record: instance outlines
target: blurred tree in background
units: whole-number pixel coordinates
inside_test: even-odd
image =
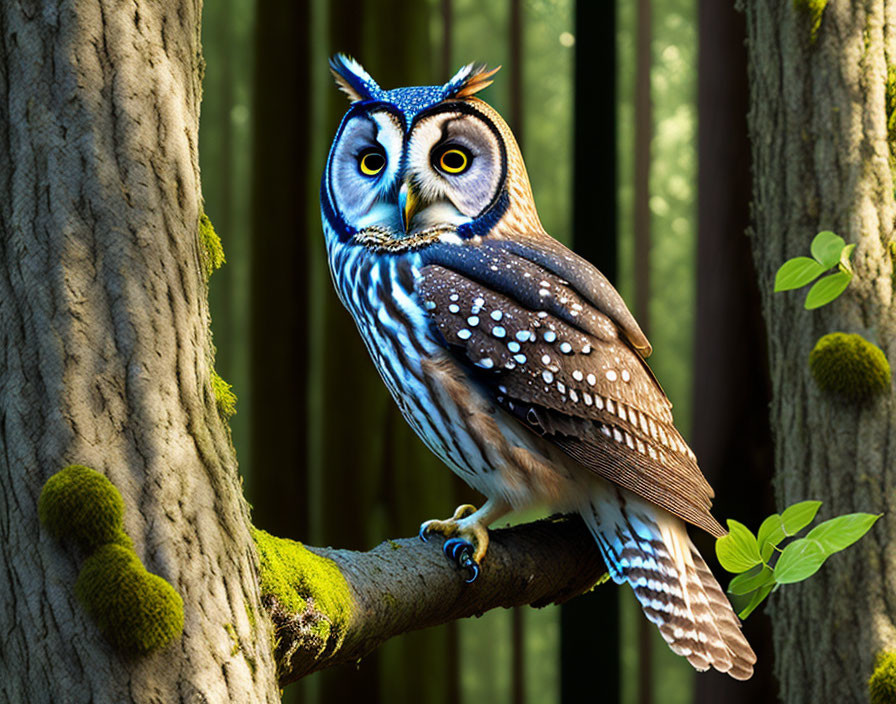
[[[655,355],[651,362],[676,408],[676,421],[687,438],[693,400],[701,398],[693,371],[697,324],[697,113],[698,9],[712,0],[641,0],[640,6],[619,0],[613,13],[570,0],[511,0],[483,3],[472,0],[223,0],[204,6],[203,45],[207,64],[199,145],[206,208],[223,240],[229,263],[210,282],[218,372],[233,384],[240,401],[230,426],[257,525],[287,537],[346,548],[369,548],[388,536],[411,535],[423,519],[447,515],[457,503],[482,501],[433,457],[399,415],[329,282],[319,220],[317,188],[329,145],[347,102],[332,86],[325,62],[336,50],[353,54],[384,87],[441,83],[461,65],[474,60],[505,67],[483,97],[507,118],[521,142],[545,229],[605,269],[633,307],[637,288],[645,293]],[[591,668],[586,674],[620,690],[620,702],[683,704],[694,700],[693,675],[687,663],[671,654],[652,627],[638,635],[645,621],[628,591],[606,586],[579,601],[595,615],[619,612],[589,643],[561,627],[560,608],[498,613],[396,638],[354,667],[320,673],[286,689],[287,701],[546,703],[575,700],[575,672],[560,666],[561,640]],[[647,129],[635,134],[636,117],[645,110],[635,99],[637,41],[646,72]],[[708,234],[721,241],[742,239],[743,224],[726,224]],[[648,179],[636,194],[635,150],[647,155]],[[645,7],[651,19],[649,35],[636,30]],[[713,399],[699,410],[713,416],[715,405],[731,399]],[[748,190],[733,207],[745,208]]]

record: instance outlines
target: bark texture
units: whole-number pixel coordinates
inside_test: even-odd
[[[892,391],[862,406],[834,402],[820,393],[808,370],[807,357],[820,336],[833,331],[859,333],[882,348],[891,362],[896,361],[896,318],[892,254],[895,208],[887,127],[886,90],[888,67],[896,63],[896,3],[884,0],[836,0],[825,3],[748,0],[742,3],[747,23],[751,101],[749,120],[754,170],[753,249],[767,326],[772,387],[771,423],[775,437],[776,492],[779,508],[807,498],[824,500],[821,517],[856,511],[885,513],[872,532],[856,546],[830,559],[820,573],[804,583],[786,586],[770,598],[776,656],[776,670],[783,702],[864,702],[876,652],[896,647],[896,551],[892,550],[896,527],[896,410]],[[816,312],[803,310],[804,292],[772,293],[775,270],[788,258],[807,254],[813,235],[830,228],[857,246],[853,256],[854,279],[843,296]]]
[[[267,620],[253,617],[260,607],[249,522],[226,426],[218,416],[210,382],[212,355],[208,331],[207,294],[197,230],[201,204],[196,151],[201,72],[199,0],[162,3],[94,0],[25,1],[0,4],[0,410],[0,632],[0,700],[48,702],[278,702]],[[125,497],[125,526],[147,568],[168,580],[184,598],[186,622],[181,640],[147,657],[126,657],[109,646],[75,598],[74,585],[83,557],[47,535],[37,521],[36,502],[44,480],[68,463],[84,463],[106,474]]]

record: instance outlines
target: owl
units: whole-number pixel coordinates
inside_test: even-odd
[[[470,63],[443,85],[383,90],[355,60],[339,54],[329,62],[337,84],[351,101],[330,148],[321,189],[322,220],[331,275],[339,297],[354,319],[376,367],[407,422],[441,460],[487,500],[479,509],[461,505],[450,519],[425,521],[420,536],[445,535],[444,549],[474,580],[487,553],[489,524],[511,511],[537,506],[582,515],[616,584],[627,583],[670,647],[700,671],[713,667],[738,679],[750,678],[756,658],[726,597],[687,534],[687,522],[720,537],[725,532],[710,513],[712,493],[690,449],[672,423],[671,405],[646,363],[652,347],[618,293],[596,268],[549,236],[540,224],[523,159],[509,127],[497,112],[475,95],[492,82],[495,71]]]

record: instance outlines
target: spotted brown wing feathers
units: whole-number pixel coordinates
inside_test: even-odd
[[[652,352],[652,348],[646,336],[616,290],[596,267],[554,239],[521,234],[514,240],[495,240],[490,246],[507,250],[517,256],[536,263],[555,275],[564,279],[595,308],[611,318],[634,348],[646,359]]]
[[[469,267],[470,275],[445,266],[433,264],[424,267],[416,287],[440,333],[462,364],[468,365],[497,403],[534,431],[544,435],[584,466],[718,536],[724,531],[709,514],[712,492],[696,465],[694,456],[672,424],[671,406],[641,358],[621,337],[613,321],[588,303],[567,281],[528,261],[515,268],[516,280],[503,273],[502,259],[493,257],[485,267]],[[511,282],[517,295],[508,295]]]

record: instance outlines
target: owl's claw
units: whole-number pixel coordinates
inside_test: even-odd
[[[452,538],[443,543],[443,551],[448,558],[458,565],[456,566],[469,570],[470,574],[469,578],[465,580],[468,583],[475,581],[479,574],[480,570],[478,563],[473,559],[474,547],[470,542],[460,538]]]
[[[446,556],[459,567],[469,571],[470,576],[467,582],[474,582],[480,574],[480,564],[485,556],[489,540],[487,526],[490,522],[507,511],[507,505],[490,499],[478,512],[471,504],[458,507],[451,519],[426,521],[420,526],[419,537],[425,542],[432,533],[440,533],[447,539],[443,546],[443,550]]]

